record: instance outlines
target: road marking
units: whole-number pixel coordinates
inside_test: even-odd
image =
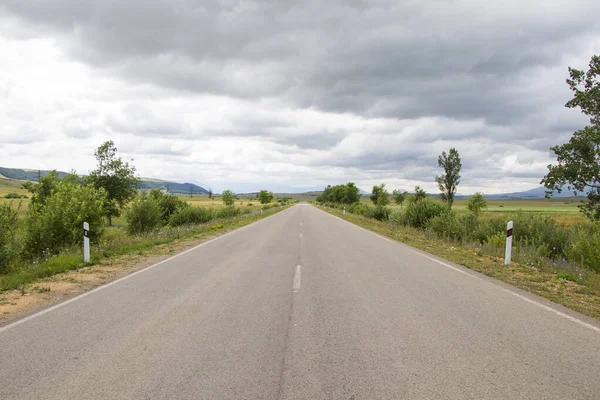
[[[386,241],[396,244],[402,244],[408,248],[411,251],[421,256],[460,273],[489,284],[491,284],[503,291],[540,308],[553,313],[558,316],[566,319],[596,332],[600,334],[600,328],[596,326],[569,315],[546,305],[503,287],[495,283],[477,276],[447,263],[425,254],[409,245],[403,243],[389,238],[352,223],[315,207],[316,209],[366,232]]]
[[[293,281],[293,292],[297,292],[300,288],[301,284],[301,266],[299,265],[298,264],[296,270],[295,275]]]
[[[247,225],[229,232],[200,244],[166,259],[142,269],[125,276],[121,278],[98,287],[65,301],[45,309],[26,317],[4,326],[0,328],[0,333],[6,331],[19,325],[74,302],[90,295],[94,293],[107,288],[151,269],[162,264],[170,261],[174,259],[225,237],[241,231],[269,218],[271,216],[258,220]],[[295,206],[293,206],[288,209],[273,215],[277,215],[291,210]]]

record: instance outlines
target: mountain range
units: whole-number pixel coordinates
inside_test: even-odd
[[[207,194],[208,190],[198,185],[190,183],[181,183],[149,178],[140,178],[140,189],[148,189],[159,188],[164,189],[171,193],[184,194]],[[47,175],[47,174],[52,171],[44,170],[21,169],[0,167],[0,175],[10,179],[30,181],[38,181],[40,177]],[[62,171],[57,171],[59,177],[63,177],[67,175],[67,173]]]

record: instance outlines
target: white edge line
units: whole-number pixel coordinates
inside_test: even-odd
[[[348,221],[315,207],[318,210],[358,228],[363,230],[373,235],[392,243],[399,244],[404,244],[409,250],[441,265],[478,280],[489,283],[503,291],[545,310],[551,312],[560,317],[564,318],[596,332],[600,333],[600,328],[548,306],[508,289],[482,278],[453,266],[449,264],[427,255],[401,242],[393,240]]]
[[[159,262],[139,270],[113,281],[95,288],[89,291],[76,296],[72,298],[28,316],[0,328],[0,333],[4,332],[19,325],[74,302],[106,288],[119,283],[151,269],[162,264],[170,261],[178,257],[193,251],[201,247],[240,231],[281,212],[270,215],[266,218],[260,219],[242,227],[238,228],[186,250]],[[288,209],[281,211],[286,211],[294,207],[294,205]]]

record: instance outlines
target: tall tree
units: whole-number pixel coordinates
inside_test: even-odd
[[[266,204],[272,202],[274,198],[274,194],[273,193],[266,190],[260,190],[259,194],[258,195],[258,199],[261,204]]]
[[[483,194],[480,192],[476,192],[475,194],[471,196],[467,204],[467,209],[472,212],[476,215],[478,215],[481,210],[487,208],[487,203],[484,198]]]
[[[370,198],[375,205],[382,206],[389,204],[389,194],[387,190],[385,188],[385,184],[380,184],[382,185],[377,185],[373,186],[372,191]]]
[[[403,202],[406,200],[408,193],[407,191],[394,190],[392,193],[396,204],[399,204],[401,207],[402,209]]]
[[[222,199],[223,202],[225,206],[230,206],[234,204],[235,197],[234,193],[230,190],[224,190],[221,195]]]
[[[415,186],[415,194],[412,196],[411,197],[410,201],[419,201],[424,199],[428,196],[427,195],[426,191],[419,186]]]
[[[594,221],[600,221],[600,56],[594,55],[591,59],[588,72],[569,68],[570,78],[566,81],[575,96],[564,105],[569,108],[579,107],[588,118],[591,124],[575,132],[568,143],[550,148],[557,155],[557,165],[548,165],[549,172],[540,182],[547,188],[546,197],[551,197],[554,191],[561,192],[565,186],[576,195],[578,191],[587,193],[587,198],[579,207],[586,217]]]
[[[448,154],[444,151],[442,153],[438,158],[438,166],[444,169],[444,174],[435,177],[435,181],[437,182],[440,192],[440,196],[441,200],[447,203],[450,208],[452,206],[457,187],[460,182],[460,171],[462,167],[461,161],[458,152],[455,148],[451,148]]]
[[[140,180],[135,174],[136,170],[134,166],[128,162],[124,162],[121,158],[116,155],[117,149],[113,141],[111,140],[105,142],[97,148],[94,154],[98,163],[97,169],[93,170],[85,179],[86,183],[93,185],[97,189],[103,188],[107,194],[107,200],[105,206],[105,212],[110,226],[112,223],[112,217],[118,217],[126,203],[133,199],[136,194],[138,185]]]

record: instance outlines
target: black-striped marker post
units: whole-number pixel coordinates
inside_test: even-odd
[[[89,224],[86,222],[83,223],[84,243],[84,262],[89,264],[90,260],[90,255],[89,234]]]
[[[505,265],[509,265],[511,261],[512,244],[513,230],[513,221],[509,221],[507,225],[507,237],[506,242],[505,261]]]

